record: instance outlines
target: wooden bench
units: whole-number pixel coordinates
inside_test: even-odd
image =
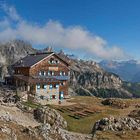
[[[73,114],[81,117],[87,117],[87,114],[81,112],[77,112]]]

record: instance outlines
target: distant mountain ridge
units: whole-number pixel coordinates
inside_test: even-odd
[[[119,62],[115,61],[101,61],[99,64],[101,67],[110,72],[116,73],[118,75],[125,81],[134,82],[140,82],[140,63],[138,61],[134,60],[131,60],[127,61],[123,61]]]

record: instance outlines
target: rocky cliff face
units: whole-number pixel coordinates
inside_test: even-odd
[[[11,71],[8,68],[8,66],[12,64],[21,58],[25,56],[29,53],[33,53],[37,51],[33,48],[32,48],[31,44],[27,43],[23,42],[25,41],[17,40],[13,40],[15,41],[11,41],[4,43],[0,42],[0,77],[2,78]]]
[[[122,82],[120,78],[116,75],[111,73],[109,73],[103,70],[96,62],[91,61],[87,61],[79,60],[81,61],[75,60],[73,62],[72,60],[71,71],[71,83],[73,83],[73,85],[77,85],[77,84],[87,88],[90,88],[94,86],[96,88],[120,88],[122,86]]]
[[[131,97],[132,95],[122,87],[123,85],[123,83],[119,76],[116,75],[112,73],[107,72],[100,67],[96,62],[91,61],[75,60],[71,60],[71,75],[70,84],[72,88],[73,88],[75,92],[81,95],[95,95],[101,97]]]

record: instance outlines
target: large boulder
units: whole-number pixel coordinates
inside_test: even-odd
[[[128,116],[133,118],[138,119],[140,120],[140,110],[134,110],[130,112]]]
[[[93,134],[96,130],[105,131],[109,130],[113,131],[117,131],[132,130],[140,130],[140,122],[139,120],[128,117],[129,118],[125,117],[119,118],[109,117],[111,118],[104,118],[100,120],[95,123],[93,129]]]
[[[50,107],[41,107],[43,108],[38,108],[34,110],[34,118],[37,120],[42,123],[48,123],[52,126],[56,126],[61,128],[65,128],[67,127],[67,123],[64,119],[55,109],[51,109]]]
[[[73,132],[70,132],[64,129],[58,127],[54,127],[47,123],[45,124],[44,124],[35,128],[38,133],[42,136],[43,136],[44,140],[91,140],[91,135],[82,134]]]
[[[107,105],[121,109],[128,108],[129,106],[129,104],[123,100],[122,99],[108,98],[102,101],[103,106],[104,105]]]

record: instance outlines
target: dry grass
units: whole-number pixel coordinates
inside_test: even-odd
[[[76,108],[77,106],[80,107],[80,105],[83,109],[86,108],[90,108],[90,110],[96,110],[98,111],[94,113],[87,116],[83,117],[79,119],[75,119],[75,118],[68,116],[70,115],[74,113],[74,112],[66,110],[67,106],[59,107],[61,106],[52,106],[56,109],[60,109],[60,108],[64,111],[59,110],[59,111],[64,118],[65,118],[68,123],[68,130],[72,131],[77,132],[88,134],[90,133],[95,122],[100,119],[104,117],[109,117],[111,116],[120,117],[124,116],[123,117],[128,115],[130,111],[136,109],[135,106],[136,104],[140,104],[140,99],[125,99],[125,102],[129,103],[130,105],[129,107],[124,109],[120,109],[109,106],[105,106],[100,102],[104,99],[94,97],[82,96],[77,96],[68,101],[76,104],[68,107],[70,108],[71,106],[73,109],[74,105]],[[140,138],[140,134],[135,131],[134,133],[136,133],[135,138],[133,135],[133,132],[126,133],[125,135],[121,134],[114,133],[110,132],[106,132],[100,133],[102,132],[97,133],[100,140],[101,139],[106,139],[104,138],[111,140],[116,139],[120,140],[121,139],[126,139],[130,137],[130,139],[129,140],[133,139],[133,138],[137,140],[139,136],[139,140]]]

